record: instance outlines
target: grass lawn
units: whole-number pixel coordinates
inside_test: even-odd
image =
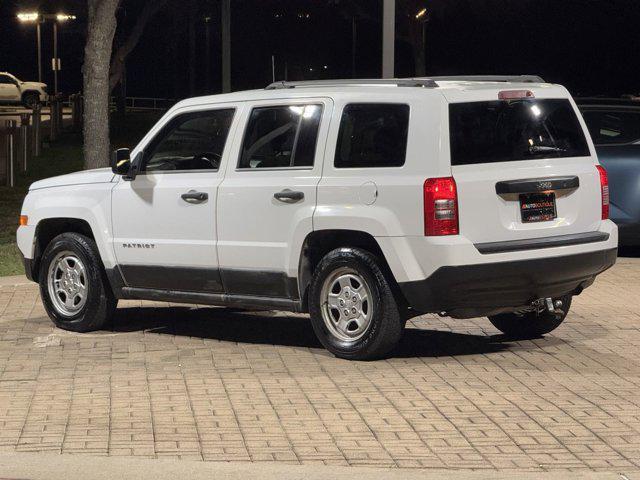
[[[47,148],[43,148],[40,156],[32,160],[26,173],[18,175],[15,188],[0,186],[0,276],[23,274],[23,268],[15,236],[22,202],[30,184],[37,180],[81,170],[83,166],[82,147],[82,136],[77,133],[66,133],[56,142]],[[123,119],[113,119],[111,136],[113,147],[133,147],[156,121],[160,116],[156,113],[146,113],[142,114],[129,114]]]

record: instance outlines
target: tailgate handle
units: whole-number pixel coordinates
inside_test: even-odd
[[[495,188],[498,195],[508,194],[531,193],[555,190],[575,189],[579,187],[579,178],[576,176],[565,176],[561,177],[538,178],[502,181],[496,183]]]

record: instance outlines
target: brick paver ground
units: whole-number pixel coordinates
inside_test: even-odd
[[[636,472],[640,469],[640,259],[623,259],[577,299],[567,320],[558,330],[542,339],[521,342],[505,341],[486,319],[454,320],[425,316],[411,321],[401,347],[390,360],[364,363],[338,360],[319,347],[306,317],[272,312],[243,312],[219,308],[170,305],[147,302],[122,302],[111,331],[78,335],[53,328],[43,310],[35,285],[0,286],[0,451],[38,451],[135,456],[175,456],[212,461],[268,461],[405,467],[544,470],[585,469]]]

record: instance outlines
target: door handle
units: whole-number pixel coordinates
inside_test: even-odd
[[[304,192],[298,191],[293,191],[289,189],[285,189],[279,192],[273,194],[274,198],[280,201],[285,202],[297,202],[304,199]]]
[[[190,190],[190,191],[181,195],[181,198],[185,201],[192,204],[196,204],[204,202],[208,199],[208,194],[204,192],[198,192],[194,190]]]

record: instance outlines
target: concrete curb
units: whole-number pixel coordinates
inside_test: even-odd
[[[611,472],[567,472],[515,471],[501,472],[493,470],[481,471],[456,470],[386,469],[351,467],[338,467],[319,465],[290,465],[279,463],[249,463],[197,462],[173,459],[147,459],[127,457],[95,457],[83,455],[59,455],[31,453],[0,453],[0,478],[4,480],[75,480],[127,478],[158,480],[185,478],[192,480],[253,480],[327,480],[373,480],[377,479],[394,480],[449,480],[453,477],[458,480],[539,480],[632,480],[638,477]]]

